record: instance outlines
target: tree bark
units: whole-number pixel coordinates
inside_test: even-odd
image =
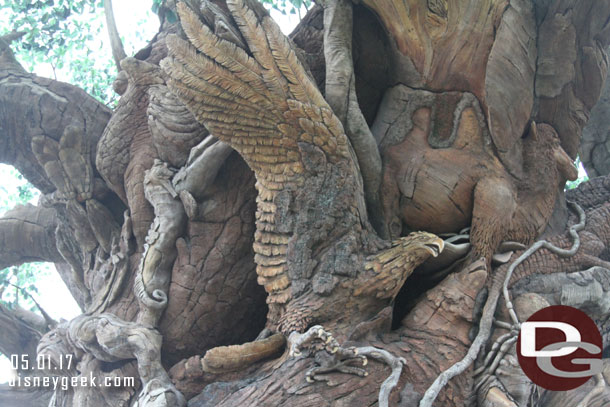
[[[601,91],[607,68],[610,5],[600,1],[531,2],[526,0],[326,1],[313,8],[287,39],[259,3],[253,0],[167,2],[179,20],[164,20],[152,43],[133,57],[118,57],[122,69],[114,85],[121,98],[113,112],[72,86],[26,74],[0,39],[0,161],[13,165],[43,193],[39,206],[19,206],[0,219],[0,263],[5,267],[31,261],[52,261],[85,313],[46,330],[2,306],[0,316],[8,327],[0,339],[1,353],[49,357],[51,375],[135,378],[135,382],[115,388],[78,387],[55,390],[52,406],[365,405],[512,406],[575,406],[587,396],[583,390],[557,400],[549,393],[536,400],[537,391],[520,370],[508,324],[494,327],[491,320],[525,319],[535,310],[554,303],[586,308],[608,339],[609,220],[610,180],[598,177],[566,195],[581,206],[585,222],[573,213],[547,230],[541,250],[528,249],[546,229],[556,204],[565,205],[563,186],[577,175],[572,160],[581,143],[580,133]],[[45,392],[34,402],[20,391],[0,391],[0,399],[19,406],[48,400]],[[432,382],[460,361],[461,373],[431,392]],[[498,355],[490,342],[508,338]],[[602,403],[606,394],[600,391],[590,403]],[[72,367],[61,364],[67,354],[75,359]],[[514,299],[501,292],[505,279]]]
[[[0,268],[15,266],[30,262],[64,262],[56,247],[55,240],[55,231],[58,221],[56,213],[53,209],[34,206],[28,203],[27,205],[18,206],[11,210],[6,212],[0,220],[0,240],[1,244],[0,255]]]

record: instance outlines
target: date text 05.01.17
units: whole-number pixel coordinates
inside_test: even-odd
[[[25,354],[20,355],[14,354],[16,355],[10,355],[11,367],[16,370],[44,370],[48,371],[59,370],[57,371],[65,370],[69,370],[72,368],[73,358],[73,354],[60,355],[52,360],[50,355],[37,355],[36,360],[32,361],[30,360],[29,355]]]

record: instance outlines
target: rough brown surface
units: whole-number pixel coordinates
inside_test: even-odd
[[[544,237],[562,250],[572,246],[565,229],[577,223],[564,209],[563,182],[576,176],[572,160],[581,143],[580,134],[606,78],[610,6],[607,1],[386,0],[376,1],[320,0],[287,39],[256,0],[162,2],[160,33],[132,58],[114,52],[122,69],[113,86],[122,97],[113,112],[74,87],[25,73],[8,48],[15,35],[0,38],[0,161],[12,164],[44,193],[38,206],[17,207],[0,218],[0,264],[5,267],[35,260],[54,262],[85,314],[60,324],[19,308],[0,307],[0,315],[8,328],[0,337],[2,353],[45,353],[57,364],[62,354],[73,354],[77,368],[55,372],[67,376],[136,377],[135,383],[114,389],[82,387],[54,392],[55,407],[102,406],[288,406],[417,405],[437,377],[468,354],[479,319],[479,292],[486,282],[501,283],[507,265],[544,231],[557,205],[555,221]],[[512,288],[515,307],[521,318],[547,303],[583,307],[597,320],[606,341],[610,337],[608,257],[610,184],[607,178],[594,179],[565,195],[585,208],[586,222],[574,255],[557,256],[557,249],[540,249],[516,268]],[[533,386],[522,376],[512,349],[498,356],[498,370],[483,363],[495,350],[483,340],[477,359],[439,391],[435,406],[505,405],[574,407],[586,396],[581,392],[536,398]],[[496,341],[505,329],[493,329],[494,302],[485,308],[479,331]],[[0,403],[28,403],[31,398],[0,388]],[[596,122],[595,150],[603,137],[603,120]],[[581,150],[592,153],[589,136]],[[507,319],[502,304],[497,318]],[[602,392],[591,403],[603,403]]]
[[[576,171],[570,159],[561,148],[555,131],[546,124],[534,125],[523,142],[524,149],[522,166],[525,173],[521,179],[512,176],[494,151],[480,106],[472,94],[455,92],[435,93],[400,86],[389,89],[372,130],[381,147],[385,164],[382,199],[387,223],[390,227],[391,236],[400,236],[406,230],[429,230],[435,233],[455,233],[472,224],[471,240],[474,247],[473,258],[484,257],[489,260],[502,240],[513,240],[528,244],[543,231],[552,212],[557,192],[566,179],[576,177]]]

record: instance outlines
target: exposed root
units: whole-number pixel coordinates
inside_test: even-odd
[[[461,360],[440,374],[427,390],[418,407],[431,407],[434,401],[440,392],[448,382],[452,378],[464,372],[475,360],[480,350],[484,345],[489,337],[496,308],[497,303],[500,296],[500,290],[497,284],[494,284],[484,307],[481,319],[479,331],[465,357]]]
[[[595,376],[597,383],[596,385],[587,395],[576,407],[587,407],[592,399],[597,396],[601,394],[605,391],[607,384],[602,373],[595,374]]]
[[[369,356],[389,365],[392,370],[391,375],[382,383],[379,394],[378,401],[380,407],[388,407],[390,393],[396,386],[402,372],[402,366],[407,363],[404,358],[394,356],[388,351],[370,346],[364,347],[342,347],[332,335],[320,326],[314,326],[302,334],[294,332],[290,335],[290,356],[301,356],[301,347],[317,342],[321,343],[328,354],[332,356],[332,360],[327,366],[315,367],[306,372],[306,381],[311,382],[328,379],[323,374],[335,371],[366,377],[368,373],[363,367],[367,365]],[[351,366],[357,362],[361,367]]]
[[[515,325],[519,326],[519,320],[514,310],[513,305],[508,290],[508,286],[515,269],[519,265],[535,252],[541,248],[545,248],[550,251],[562,257],[569,257],[574,255],[580,247],[580,239],[578,232],[584,229],[586,221],[586,216],[584,210],[577,204],[573,202],[568,202],[579,215],[579,223],[571,226],[569,232],[573,240],[573,246],[569,249],[563,249],[557,247],[545,240],[541,240],[537,242],[519,256],[508,268],[502,289],[505,302],[512,320]]]
[[[511,327],[511,331],[510,332],[499,337],[493,344],[491,349],[487,355],[481,367],[480,367],[474,371],[473,375],[477,376],[485,371],[487,367],[492,364],[492,358],[503,351],[501,350],[506,343],[516,336],[518,336],[518,332]]]
[[[498,338],[487,355],[482,366],[475,370],[474,377],[482,375],[475,385],[474,391],[477,392],[481,387],[490,377],[494,375],[497,368],[502,360],[510,350],[512,345],[518,340],[518,330],[513,328],[510,332]]]
[[[512,275],[517,266],[542,247],[560,256],[565,257],[573,256],[578,250],[580,246],[580,239],[578,232],[584,229],[586,220],[585,212],[576,203],[568,202],[579,215],[579,223],[571,226],[569,232],[573,239],[573,246],[569,249],[558,248],[545,240],[538,241],[517,258],[509,267],[503,280],[495,278],[489,292],[489,296],[485,304],[479,326],[479,331],[465,357],[440,374],[427,390],[418,407],[431,407],[435,399],[450,379],[464,372],[475,360],[480,351],[486,343],[490,335],[498,300],[502,291],[514,326],[518,329],[520,324],[508,292],[508,285]],[[496,369],[492,367],[501,361],[503,345],[499,345],[499,352],[490,367],[491,371]],[[499,282],[503,282],[501,287]]]

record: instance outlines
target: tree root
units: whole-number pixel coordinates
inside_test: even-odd
[[[503,280],[498,278],[494,278],[487,301],[485,304],[479,326],[479,331],[465,357],[440,374],[426,391],[418,407],[431,407],[435,399],[450,379],[464,372],[475,360],[480,351],[486,343],[490,335],[496,309],[501,291],[504,296],[508,310],[516,328],[519,328],[520,324],[508,292],[508,287],[512,274],[517,266],[539,249],[544,248],[562,257],[568,257],[574,255],[580,247],[580,238],[578,234],[585,227],[586,217],[584,212],[578,204],[569,202],[574,209],[579,215],[579,223],[571,226],[569,232],[573,239],[573,246],[569,249],[561,249],[544,240],[538,241],[517,258],[509,267]],[[502,353],[502,345],[497,358],[499,363]],[[490,368],[496,363],[495,359]]]
[[[311,383],[327,379],[321,374],[337,371],[350,374],[355,374],[363,377],[369,374],[362,368],[367,365],[368,361],[367,357],[371,357],[389,365],[392,370],[391,375],[382,383],[378,398],[379,407],[388,407],[390,393],[396,386],[402,372],[402,366],[407,363],[404,358],[394,356],[388,351],[371,346],[363,347],[342,347],[332,335],[321,326],[317,325],[312,327],[302,335],[294,331],[289,337],[291,356],[301,356],[301,346],[312,344],[317,341],[321,342],[325,350],[332,358],[328,366],[315,367],[306,372],[306,380]],[[358,361],[362,367],[356,367],[350,365]]]
[[[541,248],[545,248],[550,251],[562,257],[569,257],[574,255],[580,247],[581,242],[578,233],[585,228],[586,216],[584,211],[577,203],[567,201],[579,215],[579,223],[571,226],[569,232],[573,240],[573,246],[569,249],[564,249],[557,247],[545,240],[541,240],[537,242],[519,256],[509,267],[506,274],[503,285],[502,290],[506,305],[512,320],[515,325],[519,326],[519,321],[512,304],[508,290],[508,286],[514,271],[525,259]]]
[[[510,350],[512,345],[518,340],[518,330],[513,329],[510,333],[503,335],[494,343],[490,352],[488,353],[482,366],[473,373],[474,377],[481,375],[483,376],[476,382],[474,390],[476,393],[485,382],[488,378],[495,374],[495,372],[502,360]]]
[[[598,395],[602,394],[605,391],[607,384],[602,373],[595,374],[595,376],[597,383],[596,385],[587,395],[576,407],[587,407],[592,399]]]

